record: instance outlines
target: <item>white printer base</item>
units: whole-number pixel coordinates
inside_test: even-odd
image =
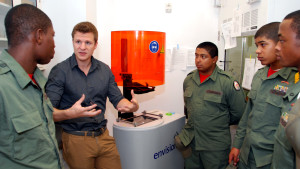
[[[158,120],[139,126],[135,127],[131,124],[123,122],[115,122],[113,128],[114,137],[121,157],[122,169],[184,169],[184,161],[182,156],[175,146],[174,141],[174,137],[180,132],[183,127],[185,123],[185,116],[180,114],[163,112],[161,111],[155,111],[155,114],[163,114],[162,119]]]

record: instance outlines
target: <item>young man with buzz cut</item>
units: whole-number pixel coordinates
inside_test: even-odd
[[[274,143],[274,135],[278,127],[282,109],[284,106],[284,102],[283,97],[289,92],[292,85],[295,81],[295,75],[297,71],[295,68],[284,68],[277,58],[277,54],[275,47],[278,41],[278,37],[277,35],[280,22],[272,22],[261,27],[255,34],[255,43],[257,47],[256,51],[258,60],[265,66],[256,72],[253,78],[250,91],[248,95],[248,102],[243,116],[238,125],[232,149],[229,156],[229,164],[233,161],[236,166],[239,160],[239,169],[269,169],[271,166]]]
[[[227,73],[220,69],[216,64],[218,57],[218,48],[213,42],[203,42],[198,45],[195,51],[195,64],[197,69],[189,73],[185,79],[183,84],[184,96],[184,102],[188,115],[188,121],[179,135],[175,137],[175,143],[177,148],[181,151],[183,156],[185,159],[185,169],[225,169],[228,164],[227,162],[231,144],[230,124],[237,124],[241,117],[245,107],[245,99],[243,90],[240,88],[239,83],[235,80]]]
[[[45,85],[47,80],[37,66],[37,64],[47,64],[54,56],[55,51],[54,32],[51,20],[46,14],[39,9],[31,5],[23,4],[14,7],[9,10],[5,18],[5,27],[8,43],[8,49],[3,50],[0,56],[0,134],[0,168],[7,169],[31,169],[35,168],[44,169],[61,169],[62,167],[60,162],[59,153],[55,136],[55,128],[53,116],[60,116],[62,120],[67,116],[71,118],[94,116],[101,112],[93,109],[97,106],[93,105],[85,108],[81,106],[81,102],[84,100],[84,96],[78,97],[79,101],[75,101],[73,105],[64,110],[54,109],[50,101],[45,92]]]
[[[277,130],[275,134],[275,141],[273,159],[271,169],[296,169],[296,159],[298,159],[297,168],[300,168],[300,156],[299,147],[300,143],[299,136],[299,123],[300,107],[299,96],[300,88],[299,75],[296,79],[296,81],[284,97],[286,103],[284,108],[282,112],[280,123]],[[278,33],[279,41],[276,46],[276,50],[279,52],[277,57],[282,65],[288,67],[295,66],[300,72],[300,10],[291,13],[286,16],[280,24]],[[285,128],[292,130],[286,133]],[[287,125],[292,122],[294,125]],[[288,139],[291,139],[291,144]],[[288,134],[288,137],[285,135]]]

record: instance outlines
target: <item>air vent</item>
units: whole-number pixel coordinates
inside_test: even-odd
[[[246,12],[243,15],[243,19],[242,32],[245,32],[257,30],[258,26],[258,9],[254,9],[254,10]]]
[[[261,1],[259,0],[248,0],[248,4],[252,4],[253,3]]]
[[[257,28],[258,22],[258,9],[254,9],[256,10],[251,11],[251,27],[256,26]]]

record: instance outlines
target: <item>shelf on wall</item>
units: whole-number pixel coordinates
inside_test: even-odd
[[[7,41],[7,38],[1,38],[0,36],[0,41]]]

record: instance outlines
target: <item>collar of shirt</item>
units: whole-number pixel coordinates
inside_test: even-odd
[[[20,64],[6,51],[8,50],[3,50],[1,55],[1,59],[0,60],[6,64],[14,75],[15,76],[18,83],[21,88],[24,89],[31,81],[30,77],[28,75]],[[34,73],[34,77],[37,83],[38,83],[43,89],[46,83],[46,78],[43,76],[41,71],[37,68],[36,68]]]
[[[278,77],[276,76],[280,76],[284,79],[288,79],[289,76],[292,71],[297,71],[297,69],[293,67],[284,67],[280,69],[280,70],[276,72],[272,75],[268,77],[267,76],[269,70],[269,66],[265,66],[267,67],[264,67],[264,72],[263,70],[264,75],[263,80],[268,79],[272,79]]]
[[[212,79],[210,80],[216,81],[217,76],[218,72],[220,69],[219,70],[218,66],[216,66],[212,74],[208,77],[206,81],[209,79]],[[193,77],[193,80],[197,83],[195,84],[200,85],[200,79],[199,72],[200,71],[196,70],[197,73],[194,73],[192,79]]]
[[[78,65],[75,54],[73,53],[72,57],[71,55],[70,65],[71,63],[71,67],[73,70],[76,66],[78,69]],[[97,67],[95,63],[96,63],[95,60],[95,59],[92,55],[91,57],[91,64],[92,62],[89,72],[90,72],[94,71]]]
[[[276,72],[277,72],[281,69],[273,70],[270,66],[267,74],[267,78],[268,77],[275,73]]]
[[[207,79],[211,74],[207,75],[204,75],[200,74],[200,73],[199,71],[200,81],[201,83]]]

